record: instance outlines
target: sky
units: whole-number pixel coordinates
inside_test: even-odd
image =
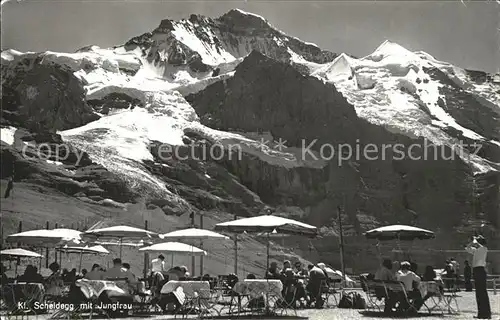
[[[55,51],[72,52],[82,47],[93,44],[103,47],[108,47],[122,44],[134,36],[153,30],[165,18],[177,20],[194,13],[217,17],[233,8],[238,8],[264,16],[270,23],[286,33],[316,44],[322,48],[339,53],[344,52],[361,57],[372,53],[386,38],[411,50],[425,51],[440,60],[447,61],[464,68],[494,72],[500,72],[500,5],[493,1],[448,0],[442,1],[369,1],[340,1],[336,0],[326,1],[259,1],[255,0],[239,1],[103,0],[27,0],[20,2],[14,1],[2,5],[2,49],[11,48],[23,51]]]

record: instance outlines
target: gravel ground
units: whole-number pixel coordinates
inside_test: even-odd
[[[313,310],[297,310],[297,316],[281,317],[287,319],[331,320],[340,320],[349,319],[358,320],[393,319],[382,314],[383,313],[369,311],[348,309],[330,308],[329,309]],[[423,312],[418,315],[410,318],[420,318],[428,320],[441,319],[473,319],[473,316],[476,315],[476,306],[474,292],[460,292],[457,300],[460,310],[460,314],[437,314],[431,315]],[[500,320],[500,294],[494,295],[490,291],[489,296],[493,314],[492,319]],[[139,317],[120,318],[124,320],[140,319],[159,320],[169,320],[175,318],[170,315],[154,315],[148,316],[147,315]],[[259,319],[263,320],[270,319],[278,319],[280,318],[254,317],[227,317],[217,319]],[[43,315],[41,316],[34,316],[24,317],[24,319],[43,320],[49,319],[50,315]],[[1,320],[10,318],[5,316],[0,316]],[[195,316],[189,316],[188,319],[195,319]],[[10,319],[16,319],[15,317],[11,317]]]

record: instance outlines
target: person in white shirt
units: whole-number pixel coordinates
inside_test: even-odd
[[[411,270],[411,263],[407,261],[403,261],[400,266],[400,270],[396,274],[396,280],[402,282],[404,286],[408,296],[413,302],[413,306],[418,310],[423,305],[423,300],[419,289],[421,278],[412,271]]]
[[[454,272],[457,277],[458,277],[458,275],[460,270],[460,266],[458,262],[453,258],[450,258],[450,263]]]
[[[152,260],[150,266],[150,270],[152,275],[154,275],[156,273],[165,273],[167,270],[165,266],[165,259],[163,255],[159,255],[158,258]]]
[[[396,276],[397,280],[403,282],[406,291],[408,292],[413,291],[414,287],[414,282],[416,282],[417,286],[420,284],[421,278],[412,271],[410,270],[411,266],[410,262],[405,261],[401,263],[401,269],[397,272]]]
[[[473,237],[473,241],[467,245],[466,250],[469,253],[473,255],[472,265],[473,277],[475,285],[476,299],[478,311],[477,318],[480,319],[491,319],[491,310],[486,283],[487,276],[486,271],[486,259],[488,250],[486,246],[486,239],[482,236]]]

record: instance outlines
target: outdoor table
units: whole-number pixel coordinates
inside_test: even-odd
[[[81,279],[76,281],[76,286],[80,288],[80,289],[87,299],[98,298],[103,292],[107,291],[110,293],[107,295],[123,295],[127,293],[117,286],[114,281],[94,280]]]
[[[209,302],[211,296],[210,283],[207,281],[180,281],[172,280],[163,285],[160,293],[163,294],[173,293],[184,310],[191,311],[196,310],[197,313],[202,314],[209,313],[213,306]]]
[[[2,286],[2,297],[7,303],[9,309],[18,310],[23,312],[32,311],[35,313],[39,313],[34,308],[34,302],[42,302],[45,294],[45,290],[44,286],[40,283],[27,283],[19,282],[17,283],[12,283],[6,284]]]
[[[204,298],[208,298],[210,295],[210,286],[209,282],[205,281],[178,281],[172,280],[164,284],[160,292],[162,294],[174,293],[174,294],[178,299],[182,306],[187,298],[194,298],[198,296]],[[183,290],[179,290],[180,287]]]
[[[263,295],[270,296],[276,296],[280,298],[282,297],[283,283],[279,280],[253,279],[245,279],[247,280],[237,282],[232,290],[241,295],[247,295],[254,299]]]
[[[277,300],[282,299],[283,284],[280,280],[272,279],[245,279],[244,281],[240,281],[235,284],[233,291],[239,295],[238,302],[239,306],[238,307],[240,313],[241,311],[241,296],[245,296],[249,297],[249,301],[261,297],[265,296],[266,313],[270,313],[270,306],[269,304],[270,298],[274,298],[271,300]]]

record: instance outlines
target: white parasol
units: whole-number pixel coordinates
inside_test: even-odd
[[[236,233],[267,233],[267,254],[266,271],[269,267],[269,247],[270,243],[269,239],[271,234],[277,234],[300,235],[309,236],[313,237],[317,235],[317,228],[313,226],[301,222],[286,218],[273,215],[263,215],[260,216],[235,220],[222,223],[216,224],[215,229],[217,231]]]
[[[101,245],[89,246],[71,246],[65,245],[65,246],[57,250],[67,253],[75,253],[80,255],[79,262],[79,273],[81,270],[83,256],[84,254],[105,255],[111,253]]]
[[[82,237],[84,240],[93,241],[95,242],[99,240],[102,245],[102,241],[107,242],[111,244],[113,240],[117,241],[116,243],[120,248],[120,259],[122,255],[122,248],[125,243],[133,243],[144,244],[144,240],[150,240],[159,236],[157,233],[143,229],[127,226],[114,226],[112,227],[102,228],[90,230],[82,233]]]
[[[367,231],[364,235],[369,239],[386,240],[402,240],[429,239],[434,238],[434,232],[416,227],[404,225],[391,225],[387,226],[381,227]]]
[[[35,252],[19,248],[15,248],[13,249],[9,249],[1,250],[0,253],[1,256],[5,256],[23,258],[21,257],[28,258],[40,258],[44,257],[42,255]],[[18,265],[16,262],[15,267],[15,276],[17,276],[18,269]]]
[[[81,232],[76,230],[70,229],[58,228],[60,229],[53,229],[49,230],[45,229],[33,230],[22,232],[10,235],[6,237],[6,242],[17,243],[24,245],[36,247],[58,247],[63,243],[68,241],[81,242]]]
[[[158,236],[163,239],[179,239],[177,240],[185,239],[197,240],[220,239],[227,240],[230,238],[226,236],[206,229],[188,228],[190,229],[186,229],[178,230]]]
[[[19,248],[14,248],[16,249],[8,249],[2,250],[0,251],[0,255],[10,256],[15,257],[25,257],[40,258],[44,257],[42,255],[35,252]]]
[[[139,249],[139,251],[146,252],[158,252],[170,254],[172,255],[172,267],[173,265],[173,259],[174,255],[181,255],[202,256],[206,256],[207,252],[197,247],[182,243],[178,242],[167,242],[163,243],[159,243],[146,247]]]

